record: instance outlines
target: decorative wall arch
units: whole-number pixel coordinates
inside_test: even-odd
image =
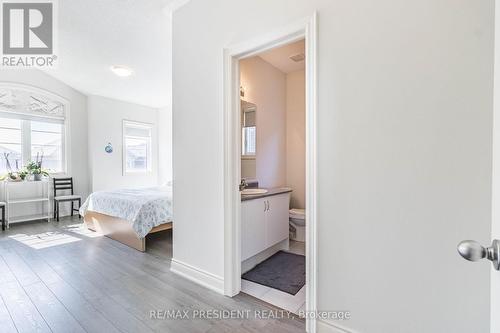
[[[70,175],[72,171],[71,162],[71,150],[67,147],[71,147],[72,141],[70,127],[71,129],[71,120],[70,103],[68,99],[50,91],[36,86],[7,81],[0,81],[0,114],[9,117],[9,114],[21,115],[21,117],[25,119],[50,121],[64,124],[63,128],[62,155],[63,164],[62,169],[58,174],[65,175]],[[25,160],[29,160],[30,156],[24,156]]]
[[[23,114],[29,116],[51,118],[63,120],[66,118],[69,107],[69,103],[65,98],[46,90],[33,86],[8,82],[0,82],[0,112],[17,113]]]

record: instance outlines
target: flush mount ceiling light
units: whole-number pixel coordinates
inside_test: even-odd
[[[127,77],[133,74],[133,70],[131,68],[124,66],[118,65],[114,65],[110,67],[110,69],[111,71],[118,76],[123,77]]]
[[[300,54],[295,54],[288,57],[293,61],[296,62],[304,61],[305,59],[305,54],[303,53],[298,53]]]

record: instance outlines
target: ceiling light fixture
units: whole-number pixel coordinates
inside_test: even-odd
[[[133,74],[133,70],[131,68],[124,66],[118,65],[114,65],[110,67],[110,69],[111,71],[118,76],[123,77],[127,77]]]
[[[289,56],[290,59],[295,62],[300,62],[305,60],[305,54],[303,53],[298,53],[300,54],[296,54]]]

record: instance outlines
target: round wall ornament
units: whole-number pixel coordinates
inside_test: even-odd
[[[108,143],[105,147],[105,152],[110,154],[111,153],[113,152],[113,148],[111,143]]]

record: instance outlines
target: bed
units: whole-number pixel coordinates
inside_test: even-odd
[[[106,236],[138,250],[144,252],[146,249],[146,235],[165,230],[172,229],[173,225],[172,218],[172,186],[163,186],[159,187],[138,189],[123,189],[111,191],[100,191],[92,193],[80,208],[80,213],[84,218],[84,222],[90,230],[101,233]]]

